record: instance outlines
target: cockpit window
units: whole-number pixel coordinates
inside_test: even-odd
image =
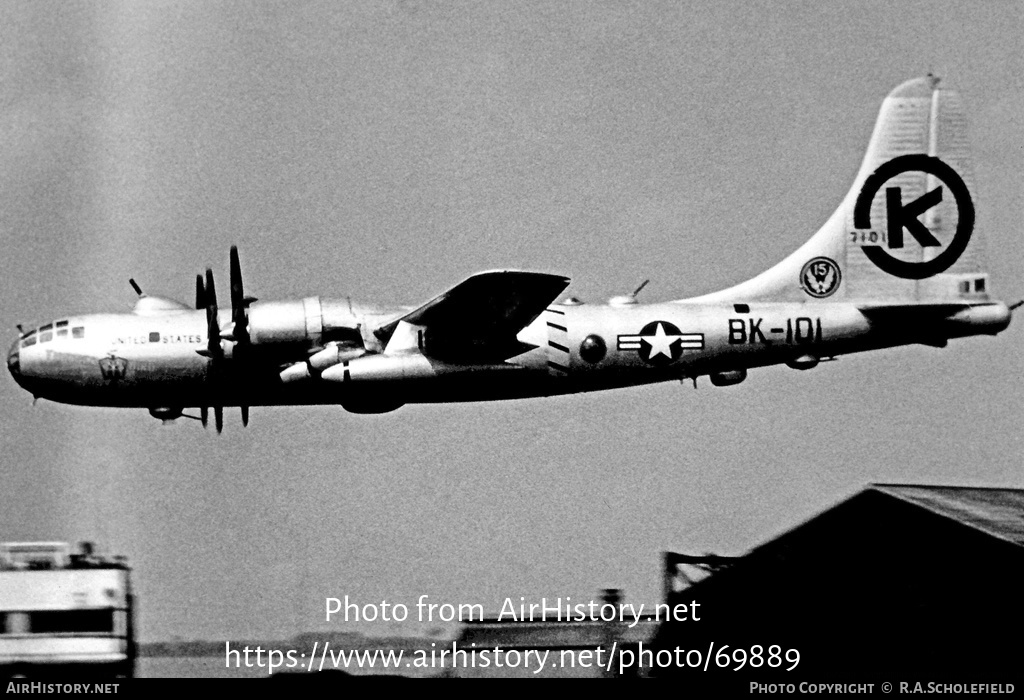
[[[52,324],[45,324],[39,328],[40,333],[41,332],[45,331],[53,329],[52,328]]]
[[[53,334],[51,330],[48,330],[40,332],[39,341],[40,343],[44,343],[48,342],[52,340]]]
[[[21,347],[28,347],[34,345],[38,339],[34,335],[30,335],[22,340]]]
[[[77,339],[80,338],[84,338],[84,326],[77,326],[72,328],[72,337]]]
[[[60,320],[55,322],[55,327],[59,329],[60,328],[68,326],[68,320]]]
[[[65,326],[65,328],[59,328],[56,332],[57,337],[63,337],[67,336],[68,332],[68,330]]]

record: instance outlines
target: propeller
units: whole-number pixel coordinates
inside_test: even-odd
[[[223,375],[225,353],[221,341],[226,340],[233,342],[232,359],[244,359],[245,348],[249,347],[251,340],[249,331],[247,310],[250,304],[256,301],[255,297],[245,296],[237,247],[230,246],[230,285],[231,323],[227,330],[222,330],[219,324],[218,307],[213,272],[207,267],[204,284],[203,276],[196,275],[196,309],[206,308],[208,340],[206,349],[196,351],[210,359],[210,379],[218,383]],[[216,430],[220,433],[223,426],[223,406],[213,405]],[[249,418],[249,407],[244,404],[241,408],[243,426],[247,426]],[[208,407],[202,407],[202,422],[206,427],[208,419]]]
[[[249,346],[251,340],[248,328],[248,318],[247,309],[252,302],[256,301],[256,297],[248,297],[244,295],[240,264],[237,246],[232,245],[230,249],[230,294],[232,309],[232,326],[230,335],[236,344],[235,352],[242,349],[244,359],[245,348]],[[241,405],[241,412],[243,427],[248,426],[249,410],[248,405]]]

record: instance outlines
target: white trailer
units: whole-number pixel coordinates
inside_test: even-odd
[[[76,552],[66,543],[52,542],[0,543],[0,676],[51,677],[131,677],[134,673],[136,649],[135,645],[130,570],[124,558],[97,556],[90,543],[82,543]]]

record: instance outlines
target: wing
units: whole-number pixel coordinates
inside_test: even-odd
[[[529,324],[565,289],[570,280],[565,277],[541,273],[514,271],[492,271],[476,274],[414,311],[375,330],[374,334],[386,346],[400,323],[404,322],[417,328],[420,348],[426,355],[447,361],[476,363],[499,362],[533,348],[517,340],[516,335]]]

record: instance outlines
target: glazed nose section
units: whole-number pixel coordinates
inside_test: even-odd
[[[20,382],[21,374],[19,348],[20,344],[20,337],[12,344],[7,355],[7,365],[9,371],[16,381]]]

